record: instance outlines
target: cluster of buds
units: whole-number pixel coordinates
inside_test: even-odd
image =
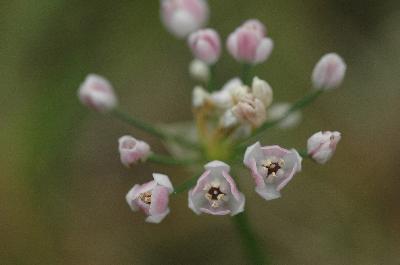
[[[243,164],[248,173],[249,179],[253,179],[256,193],[266,200],[272,200],[281,197],[281,191],[302,169],[302,160],[308,158],[322,165],[332,157],[341,138],[340,132],[323,131],[315,133],[308,139],[306,151],[300,151],[275,145],[262,146],[254,139],[270,127],[289,128],[299,124],[301,117],[300,110],[325,91],[330,90],[340,85],[345,75],[346,65],[341,57],[334,53],[325,54],[315,66],[311,76],[313,89],[303,98],[293,104],[287,103],[273,103],[273,91],[268,82],[256,76],[251,79],[246,70],[244,76],[231,79],[219,88],[213,81],[214,72],[211,70],[221,57],[222,50],[221,39],[217,31],[210,28],[201,29],[207,22],[209,8],[205,0],[161,0],[161,17],[166,28],[178,38],[187,38],[187,43],[195,58],[190,65],[190,74],[203,84],[194,87],[192,95],[192,103],[197,133],[194,137],[182,138],[122,113],[117,106],[118,101],[111,83],[103,77],[93,74],[89,75],[80,87],[78,93],[80,101],[89,108],[99,112],[108,112],[116,117],[165,141],[173,141],[183,149],[189,148],[199,156],[195,161],[182,160],[177,157],[164,156],[153,153],[148,143],[128,135],[122,136],[118,141],[118,148],[121,162],[126,168],[147,161],[177,165],[199,166],[199,161],[209,161],[204,166],[204,172],[175,190],[168,175],[153,173],[153,180],[141,185],[135,184],[125,197],[132,211],[141,210],[147,217],[146,222],[159,223],[171,212],[168,206],[170,195],[188,190],[188,206],[195,214],[229,215],[233,216],[245,211],[245,195],[240,192],[236,183],[239,172],[231,173],[231,165]],[[251,19],[246,21],[229,35],[226,41],[226,47],[234,59],[243,65],[244,70],[266,61],[273,49],[273,42],[266,34],[266,28],[259,20]],[[189,141],[188,138],[193,138],[198,141]]]

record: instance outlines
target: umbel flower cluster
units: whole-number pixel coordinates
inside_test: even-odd
[[[194,58],[189,67],[189,73],[199,84],[193,88],[192,103],[194,118],[193,126],[196,130],[187,129],[184,133],[148,124],[121,111],[118,107],[118,99],[110,82],[103,77],[95,74],[89,74],[80,87],[78,93],[80,101],[86,106],[96,111],[109,114],[151,134],[158,137],[168,146],[175,145],[181,150],[186,151],[194,156],[183,156],[171,150],[171,155],[155,154],[149,144],[130,135],[121,136],[118,141],[118,148],[122,164],[129,168],[143,162],[150,161],[156,163],[186,166],[191,168],[195,165],[204,164],[204,171],[187,180],[175,189],[168,175],[153,173],[153,180],[143,184],[135,184],[126,196],[126,201],[133,211],[141,211],[147,216],[146,222],[159,223],[171,212],[168,205],[171,195],[188,191],[188,207],[196,214],[229,215],[233,216],[245,211],[245,197],[235,182],[239,176],[231,169],[241,164],[248,171],[247,175],[241,174],[241,179],[252,179],[257,193],[266,201],[280,198],[282,189],[302,170],[302,159],[311,159],[320,164],[326,163],[332,156],[341,137],[341,133],[334,131],[321,131],[314,134],[308,139],[306,151],[274,145],[262,145],[258,140],[265,131],[273,127],[284,129],[297,125],[301,119],[301,109],[308,105],[325,92],[339,86],[344,78],[346,66],[341,57],[335,53],[327,53],[317,62],[311,75],[312,88],[304,97],[293,103],[273,103],[273,90],[267,81],[251,75],[251,69],[256,65],[266,62],[273,50],[274,42],[268,35],[265,25],[257,19],[246,20],[229,35],[225,43],[226,49],[235,61],[241,64],[243,70],[240,77],[234,77],[222,86],[218,86],[215,81],[215,65],[219,60],[224,46],[217,31],[211,28],[203,28],[209,18],[209,8],[206,0],[161,0],[160,12],[162,22],[168,31],[178,38],[185,38]]]

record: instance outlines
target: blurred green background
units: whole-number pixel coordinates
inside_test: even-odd
[[[102,74],[111,80],[119,94],[121,106],[133,115],[152,122],[175,122],[191,119],[190,96],[194,84],[186,73],[191,56],[184,42],[178,41],[164,30],[159,20],[159,1],[139,1],[15,0],[0,2],[0,264],[247,264],[241,252],[239,239],[229,217],[197,216],[187,208],[187,197],[184,193],[171,200],[171,214],[159,225],[144,224],[143,216],[131,212],[123,197],[133,184],[150,179],[153,171],[168,173],[176,185],[190,176],[184,170],[147,164],[127,170],[120,164],[116,146],[118,137],[127,133],[146,139],[159,151],[164,150],[158,141],[107,117],[89,111],[80,105],[76,96],[77,88],[87,74],[92,72]],[[239,181],[247,198],[247,211],[274,264],[400,264],[400,164],[399,160],[400,142],[400,4],[398,0],[384,1],[358,0],[210,1],[211,13],[210,25],[218,29],[224,38],[245,19],[255,17],[266,23],[270,36],[275,40],[275,49],[267,63],[256,67],[255,73],[273,86],[276,101],[294,101],[309,90],[311,69],[322,54],[332,51],[342,54],[348,65],[348,74],[342,87],[324,95],[304,112],[304,121],[298,128],[286,131],[272,130],[261,141],[265,144],[279,144],[289,147],[303,148],[308,137],[318,130],[340,130],[343,138],[333,159],[323,167],[306,160],[303,171],[285,189],[281,199],[266,203],[253,192],[253,185],[248,175],[239,176]],[[239,66],[225,53],[217,70],[219,84],[239,73]]]

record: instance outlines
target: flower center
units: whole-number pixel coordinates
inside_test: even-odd
[[[150,205],[151,204],[151,200],[152,194],[151,192],[146,192],[142,193],[139,195],[139,199],[146,204]]]
[[[276,162],[272,162],[271,160],[267,160],[263,162],[261,166],[263,167],[263,169],[267,171],[267,176],[273,175],[271,176],[276,176],[277,172],[284,166],[284,161],[285,160],[281,159],[280,160]]]
[[[205,195],[205,196],[211,204],[211,207],[216,208],[218,208],[220,205],[222,200],[226,194],[221,191],[219,187],[211,187]]]

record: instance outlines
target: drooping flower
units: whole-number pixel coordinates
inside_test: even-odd
[[[118,102],[112,86],[108,80],[101,76],[94,74],[89,74],[81,85],[78,91],[78,96],[82,104],[97,111],[104,112],[110,111],[115,108]]]
[[[292,105],[290,103],[284,102],[273,103],[272,106],[268,109],[267,113],[268,115],[268,119],[272,121],[280,119],[285,116],[287,112],[288,112]],[[288,129],[296,127],[301,121],[302,119],[302,115],[301,111],[297,110],[297,111],[292,112],[285,118],[280,121],[277,126],[282,129]]]
[[[334,88],[340,85],[344,78],[346,70],[346,65],[344,61],[338,54],[334,53],[330,53],[323,56],[315,66],[312,75],[312,81],[315,88],[320,89],[329,90]]]
[[[221,47],[220,38],[217,32],[213,29],[201,29],[191,34],[188,39],[188,44],[194,56],[198,59],[210,65],[215,64],[218,60],[220,56],[221,52]]]
[[[210,70],[208,65],[202,61],[198,60],[199,59],[195,59],[190,63],[189,68],[189,72],[192,78],[194,78],[194,79],[205,83],[209,81],[210,77]]]
[[[334,131],[335,132],[327,131],[322,131],[314,134],[308,139],[307,144],[307,150],[310,157],[318,163],[325,164],[333,155],[336,149],[337,144],[341,140],[341,136],[340,132]]]
[[[151,152],[150,147],[146,142],[138,140],[133,137],[129,135],[125,135],[125,136],[120,137],[118,141],[119,146],[119,150],[121,163],[127,167],[129,167],[135,164],[139,161],[143,162],[147,159]]]
[[[264,25],[258,20],[253,19],[247,21],[233,32],[229,36],[227,40],[227,48],[230,53],[237,61],[245,63],[254,64],[258,64],[264,62],[269,56],[272,51],[273,47],[273,42],[270,38],[266,37],[266,30]]]
[[[188,194],[189,208],[191,209],[197,214],[205,213],[215,215],[224,215],[229,214],[232,216],[244,211],[245,198],[243,194],[239,191],[233,178],[229,174],[230,166],[220,161],[212,161],[204,166],[206,171],[200,176],[195,187],[190,190]]]
[[[202,27],[207,21],[209,12],[209,8],[206,0],[161,0],[161,18],[163,23],[168,30],[178,38],[183,38]]]
[[[260,143],[258,142],[248,147],[245,153],[244,160],[244,164],[250,169],[256,185],[255,191],[262,197],[267,200],[278,199],[281,195],[280,191],[284,188],[297,172],[301,171],[301,160],[299,154],[294,149],[288,150],[276,145],[261,147]]]
[[[161,174],[157,173],[153,173],[154,180],[148,182],[141,185],[137,184],[128,192],[126,196],[126,200],[132,211],[138,211],[139,209],[143,211],[147,217],[145,222],[154,223],[159,223],[168,215],[170,211],[168,207],[169,200],[169,196],[173,191],[173,187],[170,181],[168,176]]]

